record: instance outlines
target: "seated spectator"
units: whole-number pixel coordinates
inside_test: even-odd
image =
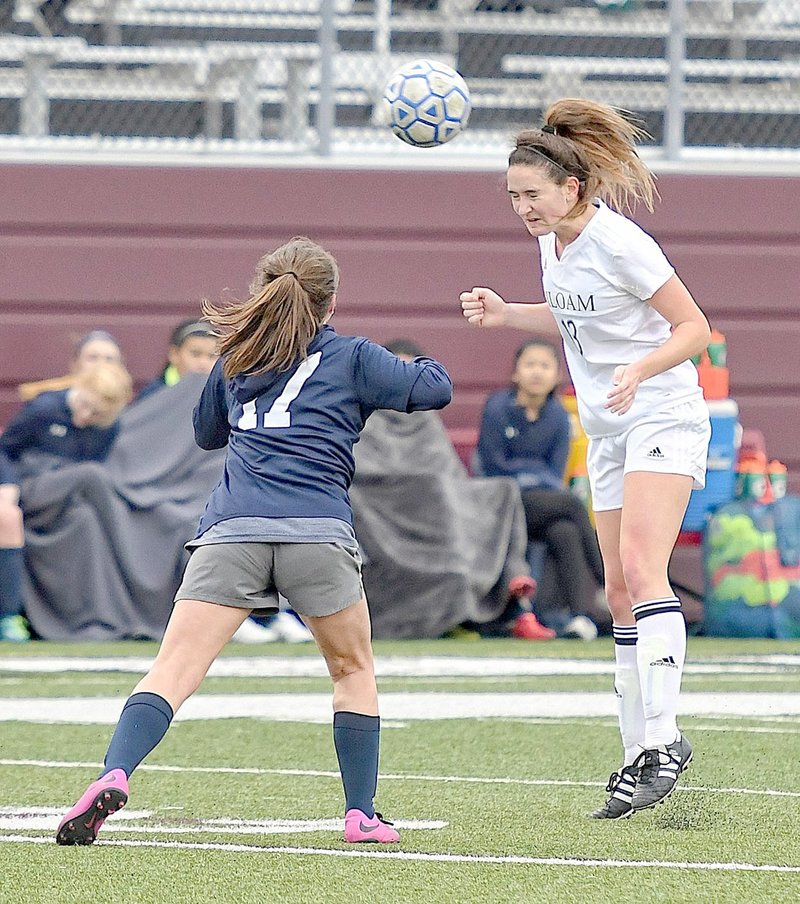
[[[126,369],[118,363],[102,363],[86,367],[73,376],[70,388],[43,392],[24,405],[8,424],[0,437],[0,448],[23,473],[26,468],[22,463],[23,454],[45,456],[68,461],[101,461],[106,458],[117,435],[119,415],[132,398],[132,380]],[[50,461],[47,470],[54,465]]]
[[[132,396],[132,381],[127,371],[118,363],[102,363],[82,368],[74,377],[71,388],[42,392],[26,404],[9,423],[0,437],[0,600],[0,640],[26,641],[31,636],[23,619],[22,578],[23,519],[18,485],[21,479],[54,469],[66,462],[101,461],[107,457],[118,431],[117,418]]]
[[[160,375],[139,392],[138,401],[165,387],[175,385],[187,374],[196,374],[209,375],[218,357],[217,342],[213,328],[209,323],[195,318],[181,322],[174,329],[169,340],[168,359]]]
[[[598,588],[603,588],[603,567],[596,535],[583,502],[564,486],[564,472],[570,444],[570,426],[568,413],[556,397],[559,374],[559,357],[555,346],[545,340],[534,338],[523,343],[516,353],[511,387],[492,394],[487,401],[483,412],[473,471],[484,475],[513,477],[520,487],[527,526],[529,541],[545,543],[547,561],[535,599],[535,610],[541,621],[562,635],[591,639],[597,635],[597,624],[609,620],[598,604]],[[594,589],[590,588],[590,577],[596,582]]]
[[[58,391],[66,389],[73,385],[75,375],[84,369],[98,363],[123,363],[121,350],[115,338],[107,331],[97,330],[84,335],[77,344],[71,362],[70,373],[66,375],[22,384],[17,388],[22,401],[29,401],[44,391]]]
[[[188,375],[179,383],[124,409],[119,419],[119,431],[105,461],[74,461],[46,456],[39,463],[23,453],[20,462],[20,494],[25,517],[25,572],[23,585],[26,615],[37,636],[52,641],[99,641],[161,638],[187,558],[184,542],[193,534],[208,497],[223,471],[224,450],[209,453],[196,446],[191,416],[205,381],[201,375]],[[48,471],[47,464],[61,463]]]
[[[437,637],[466,625],[482,634],[542,639],[555,635],[541,625],[525,605],[535,588],[525,556],[526,534],[519,490],[513,480],[470,479],[436,412],[402,413],[379,411],[371,415],[355,448],[356,472],[351,491],[356,530],[364,561],[363,574],[375,637]],[[410,340],[394,340],[385,346],[406,361],[422,355],[421,349]]]

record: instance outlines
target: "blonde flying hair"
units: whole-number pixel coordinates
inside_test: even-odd
[[[223,372],[227,380],[238,374],[261,374],[272,370],[283,372],[307,355],[307,350],[329,310],[332,298],[338,288],[339,272],[334,257],[309,238],[297,236],[259,260],[247,300],[218,308],[207,301],[203,302],[203,316],[212,324],[219,339],[219,352],[224,357]]]
[[[636,142],[652,137],[628,116],[610,106],[577,98],[556,100],[547,110],[544,117],[545,123],[541,128],[524,130],[515,137],[515,147],[509,156],[508,167],[526,165],[544,168],[556,184],[562,185],[570,175],[576,177],[580,184],[577,204],[571,215],[580,215],[594,198],[600,197],[611,207],[619,211],[633,210],[637,202],[643,202],[651,212],[658,196],[653,175],[637,155]]]

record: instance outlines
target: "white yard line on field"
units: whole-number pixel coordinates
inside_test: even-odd
[[[228,853],[244,853],[356,858],[390,860],[436,862],[462,864],[503,864],[527,866],[562,866],[582,868],[598,868],[667,869],[709,871],[741,872],[800,873],[800,867],[773,864],[723,863],[687,861],[636,861],[564,858],[542,858],[519,856],[468,855],[410,852],[398,850],[366,850],[362,849],[344,850],[291,847],[269,847],[255,845],[172,841],[107,839],[95,843],[101,847],[130,847],[212,851],[222,851]],[[0,843],[54,844],[52,837],[17,835],[0,835]]]
[[[297,820],[245,820],[223,817],[211,819],[187,819],[180,823],[173,824],[151,821],[155,818],[163,820],[163,816],[149,811],[126,810],[114,814],[104,824],[104,831],[121,832],[140,834],[206,834],[265,835],[339,831],[344,830],[344,818],[336,818]],[[0,807],[0,830],[13,831],[56,831],[64,812],[63,807]],[[394,820],[392,824],[399,829],[422,830],[439,830],[447,827],[448,823],[441,820]]]
[[[451,693],[446,692],[388,692],[381,695],[381,712],[384,719],[407,721],[486,718],[609,717],[616,714],[616,701],[612,693],[566,692]],[[277,693],[273,694],[198,694],[189,699],[176,715],[176,720],[205,720],[229,718],[249,718],[308,723],[328,723],[331,717],[331,698],[329,693]],[[0,720],[56,724],[116,724],[124,701],[124,697],[0,698]],[[681,714],[687,716],[721,715],[735,717],[800,715],[800,693],[727,692],[719,693],[687,692],[681,696]]]
[[[757,727],[750,724],[737,724],[727,717],[721,717],[725,720],[719,724],[707,724],[694,722],[691,730],[721,732],[740,732],[754,734],[800,734],[800,726],[783,728],[775,727]],[[607,719],[584,719],[578,718],[566,719],[538,717],[540,718],[520,718],[508,719],[504,721],[522,724],[543,725],[541,724],[588,725],[610,727],[617,727],[617,720]],[[753,716],[747,718],[751,721],[774,721],[769,717],[763,717]],[[391,727],[394,723],[390,723],[385,727]],[[714,718],[713,714],[708,718]]]
[[[606,782],[590,781],[442,775],[406,773],[380,773],[379,780],[385,781],[432,782],[495,785],[581,787],[604,787]],[[336,771],[293,769],[269,769],[257,767],[192,766],[141,764],[136,771],[153,772],[242,775],[242,776],[265,775],[326,778],[340,781],[340,773]],[[683,784],[676,787],[676,792],[696,792],[794,798],[800,798],[800,791],[781,791],[770,789],[758,789],[694,786]],[[0,766],[51,769],[56,768],[97,770],[103,765],[99,762],[52,761],[28,759],[0,759]]]
[[[601,660],[514,657],[380,656],[376,656],[376,672],[379,677],[470,677],[584,675],[612,675],[614,670],[613,659]],[[75,672],[146,673],[154,660],[146,657],[39,657],[7,656],[0,658],[0,672],[47,673]],[[324,662],[320,656],[299,656],[223,657],[214,662],[209,672],[209,676],[250,678],[271,677],[329,677]],[[800,656],[780,655],[765,655],[761,657],[736,658],[686,663],[685,674],[739,674],[752,675],[778,673],[788,669],[800,669]]]

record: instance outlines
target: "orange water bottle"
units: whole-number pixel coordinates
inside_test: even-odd
[[[727,345],[725,336],[717,330],[712,330],[708,346],[701,354],[697,366],[699,383],[702,389],[704,397],[708,400],[716,400],[728,398],[729,393],[729,371],[727,367]]]

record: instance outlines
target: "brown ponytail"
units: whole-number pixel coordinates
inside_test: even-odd
[[[335,258],[307,237],[295,237],[287,243],[259,260],[248,300],[217,308],[207,301],[202,302],[204,317],[214,326],[219,337],[219,352],[224,357],[223,374],[229,379],[237,374],[260,374],[271,370],[286,371],[299,360],[306,357],[308,345],[316,334],[330,307],[331,300],[338,287],[339,273]]]
[[[572,215],[578,215],[598,196],[616,210],[632,210],[640,200],[651,211],[657,196],[654,177],[639,157],[636,148],[637,142],[650,137],[647,132],[612,107],[581,99],[557,100],[546,110],[544,128],[523,131],[516,136],[516,145],[509,158],[509,166],[526,165],[544,167],[556,184],[563,184],[569,175],[576,177],[580,184],[578,200]]]

